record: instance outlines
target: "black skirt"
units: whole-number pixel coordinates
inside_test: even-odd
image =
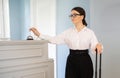
[[[65,78],[93,78],[93,64],[91,59],[88,53],[88,50],[71,50],[70,48],[70,54],[68,56],[66,66]]]

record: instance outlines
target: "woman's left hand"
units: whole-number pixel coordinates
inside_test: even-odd
[[[96,47],[98,54],[101,54],[103,50],[103,48],[102,44],[98,43],[96,46]]]

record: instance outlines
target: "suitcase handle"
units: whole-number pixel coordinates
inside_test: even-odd
[[[98,64],[98,53],[96,48],[96,55],[95,59],[96,57],[95,62],[95,78],[97,78],[97,74],[98,74],[97,70],[98,66],[97,68]],[[99,78],[101,78],[101,70],[102,58],[102,52],[99,57]]]

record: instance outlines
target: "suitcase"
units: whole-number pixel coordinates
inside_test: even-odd
[[[102,53],[99,55],[99,57],[98,57],[98,53],[96,48],[96,57],[95,57],[95,78],[97,78],[98,77],[98,67],[97,66],[98,66],[98,60],[99,60],[99,78],[101,78],[101,64],[102,64]],[[99,59],[98,58],[99,58]]]

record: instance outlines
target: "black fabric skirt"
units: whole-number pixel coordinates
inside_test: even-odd
[[[65,78],[93,78],[93,64],[89,54],[87,53],[89,52],[87,48],[87,50],[74,50],[70,49],[70,54],[68,56],[66,65]]]

